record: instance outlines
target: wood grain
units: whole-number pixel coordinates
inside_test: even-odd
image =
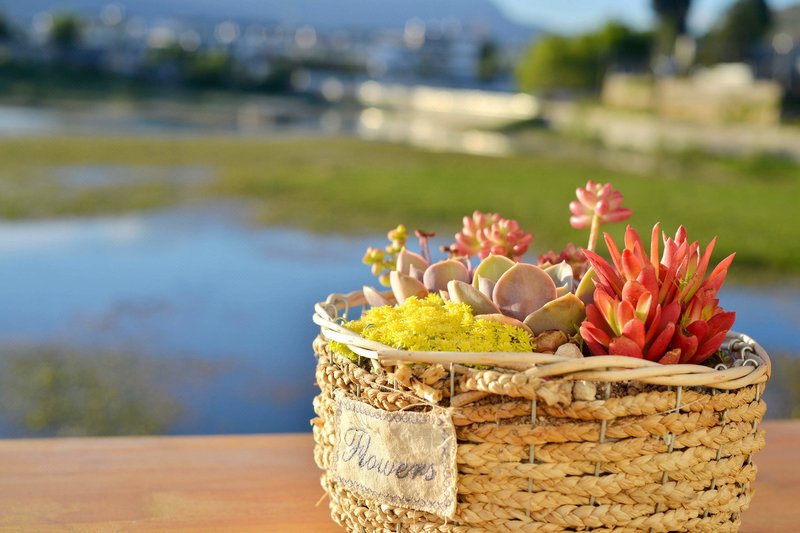
[[[312,460],[312,440],[310,434],[278,435],[96,438],[0,441],[0,532],[122,532],[131,531],[252,532],[276,531],[322,533],[340,531],[329,518],[327,502],[317,503],[323,496],[317,469]],[[750,510],[745,513],[742,531],[748,533],[795,531],[800,518],[800,422],[780,421],[763,424],[768,432],[766,449],[756,456],[759,472],[755,497]]]
[[[164,531],[218,532],[281,531],[323,533],[341,530],[329,519],[327,502],[315,505],[324,494],[319,482],[319,471],[313,463],[311,434],[290,435],[60,439],[0,441],[0,531],[48,532],[53,531]]]

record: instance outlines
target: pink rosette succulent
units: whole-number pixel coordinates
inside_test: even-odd
[[[624,200],[623,195],[612,187],[611,183],[602,184],[589,180],[584,188],[576,188],[577,200],[572,201],[569,206],[571,211],[570,224],[577,229],[591,228],[588,249],[595,250],[600,225],[624,221],[631,216],[632,210],[621,206]]]
[[[448,248],[455,255],[468,257],[477,256],[484,259],[491,254],[505,256],[515,261],[519,261],[526,252],[533,239],[533,235],[522,230],[516,220],[506,219],[495,213],[482,213],[476,210],[471,217],[467,216],[463,217],[463,229],[455,235],[455,243]]]
[[[555,265],[565,261],[572,269],[573,276],[576,281],[580,281],[586,273],[589,267],[589,263],[582,249],[577,247],[571,241],[561,252],[557,253],[551,250],[546,253],[539,256],[538,259],[540,265]]]

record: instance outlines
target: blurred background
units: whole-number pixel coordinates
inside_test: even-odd
[[[721,302],[738,313],[736,329],[752,335],[771,353],[776,368],[768,389],[769,417],[800,417],[800,229],[800,4],[786,0],[565,0],[545,3],[520,0],[263,0],[9,1],[0,2],[0,437],[80,435],[285,432],[309,430],[314,383],[312,306],[332,292],[348,292],[376,282],[360,260],[367,245],[383,246],[386,230],[400,223],[437,232],[436,245],[449,245],[463,215],[475,209],[500,212],[536,234],[530,257],[587,238],[568,225],[568,201],[586,180],[613,181],[635,213],[631,222],[644,233],[659,219],[670,234],[682,223],[703,245],[718,234],[715,260],[737,251]]]

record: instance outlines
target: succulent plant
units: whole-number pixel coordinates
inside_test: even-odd
[[[372,274],[379,277],[380,283],[385,286],[390,286],[389,272],[396,268],[397,255],[405,246],[407,241],[408,233],[404,225],[400,225],[386,233],[390,243],[383,249],[372,247],[368,247],[361,262],[371,267]]]
[[[557,264],[563,261],[567,263],[572,268],[573,276],[576,281],[580,281],[590,267],[589,261],[583,251],[570,242],[561,252],[557,253],[551,250],[546,253],[539,256],[538,259],[539,265],[545,267]]]
[[[644,358],[665,363],[701,363],[718,349],[735,319],[735,313],[723,311],[716,296],[734,256],[730,255],[716,266],[708,277],[704,279],[715,243],[714,238],[702,253],[697,242],[688,242],[685,228],[679,227],[674,239],[663,235],[664,251],[659,261],[659,225],[655,224],[652,232],[649,256],[638,234],[629,225],[625,234],[625,247],[621,253],[612,238],[606,233],[605,240],[614,266],[592,251],[585,252],[595,272],[594,303],[586,306],[586,319],[579,330],[592,355],[611,353]]]
[[[511,328],[506,324],[476,316],[466,305],[445,301],[436,293],[423,298],[411,298],[401,305],[375,308],[365,311],[360,318],[342,324],[347,328],[371,340],[400,349],[428,351],[462,351],[485,352],[496,351],[519,352],[532,351],[530,334],[523,329]],[[348,346],[334,341],[330,345],[334,351],[357,363],[358,357]]]
[[[422,256],[403,248],[397,256],[396,269],[390,273],[390,286],[397,302],[402,303],[411,296],[425,297],[430,292],[438,292],[447,290],[447,283],[452,280],[470,281],[470,273],[468,263],[455,259],[448,259],[431,264]]]
[[[465,303],[471,306],[477,315],[491,316],[496,320],[515,325],[523,325],[536,335],[548,330],[557,329],[569,334],[575,333],[577,324],[584,318],[584,303],[572,293],[573,281],[570,267],[565,262],[543,269],[534,265],[514,262],[502,256],[490,255],[476,268],[471,285],[458,279],[448,282],[448,294],[450,299],[458,303]]]
[[[462,258],[444,260],[429,265],[423,257],[404,248],[398,254],[396,263],[397,269],[390,272],[390,282],[394,298],[400,305],[411,297],[424,297],[431,293],[438,293],[448,300],[469,305],[476,315],[491,320],[521,327],[537,335],[547,330],[558,329],[567,334],[573,334],[584,317],[585,304],[573,291],[575,285],[571,267],[564,262],[543,269],[534,265],[515,262],[502,255],[489,255],[471,273],[468,260]],[[365,298],[371,306],[388,305],[391,301],[372,287],[364,287]]]
[[[676,323],[680,314],[680,305],[674,301],[664,306],[655,302],[652,293],[645,290],[638,280],[629,280],[625,282],[622,297],[612,296],[600,288],[596,289],[593,304],[586,306],[586,319],[581,325],[580,332],[592,355],[603,355],[610,354],[632,356],[667,363],[674,363],[679,361],[679,353],[666,350],[676,331]]]
[[[576,229],[590,228],[590,236],[587,249],[593,252],[596,246],[600,225],[623,221],[631,216],[632,210],[622,207],[624,197],[620,192],[614,189],[610,183],[600,184],[590,180],[585,187],[576,189],[577,200],[571,202],[569,207],[571,212],[570,223]]]
[[[533,234],[522,231],[517,221],[503,218],[498,213],[483,213],[476,210],[471,217],[467,216],[463,217],[463,229],[455,235],[455,242],[448,249],[453,255],[469,257],[477,256],[483,259],[491,254],[503,256],[519,261],[525,253],[533,238]]]
[[[519,262],[532,240],[532,234],[522,231],[516,221],[502,218],[499,214],[476,211],[463,219],[463,227],[451,245],[442,249],[450,253],[449,259],[433,262],[428,243],[433,234],[417,230],[421,254],[406,249],[408,232],[402,225],[388,233],[390,244],[384,249],[369,248],[364,259],[383,284],[391,286],[391,293],[383,293],[371,287],[364,287],[365,300],[373,307],[404,303],[413,297],[422,298],[435,294],[445,301],[468,305],[475,315],[487,320],[522,328],[537,336],[537,345],[548,334],[562,343],[578,330],[591,355],[614,354],[642,358],[663,363],[702,363],[718,349],[735,320],[735,314],[721,309],[717,295],[734,255],[724,258],[706,277],[716,238],[702,250],[698,242],[690,242],[682,225],[672,238],[661,234],[658,223],[653,227],[649,249],[630,225],[626,229],[622,251],[608,234],[603,235],[611,259],[610,263],[594,252],[601,225],[628,219],[632,210],[623,207],[623,195],[610,185],[591,182],[576,190],[577,199],[570,204],[570,223],[576,228],[590,228],[589,246],[584,250],[571,243],[561,252],[550,251],[540,256],[538,265]],[[482,261],[473,269],[469,259],[476,255]],[[659,258],[659,238],[664,246]]]

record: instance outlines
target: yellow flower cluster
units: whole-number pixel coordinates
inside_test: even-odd
[[[493,351],[512,352],[533,351],[532,339],[529,333],[520,328],[487,320],[476,319],[468,305],[445,301],[435,293],[423,298],[411,297],[400,306],[382,306],[373,308],[364,313],[361,318],[342,324],[347,328],[367,338],[398,349],[425,351],[487,352]],[[336,352],[354,360],[355,356],[344,344],[332,342],[331,347]]]

